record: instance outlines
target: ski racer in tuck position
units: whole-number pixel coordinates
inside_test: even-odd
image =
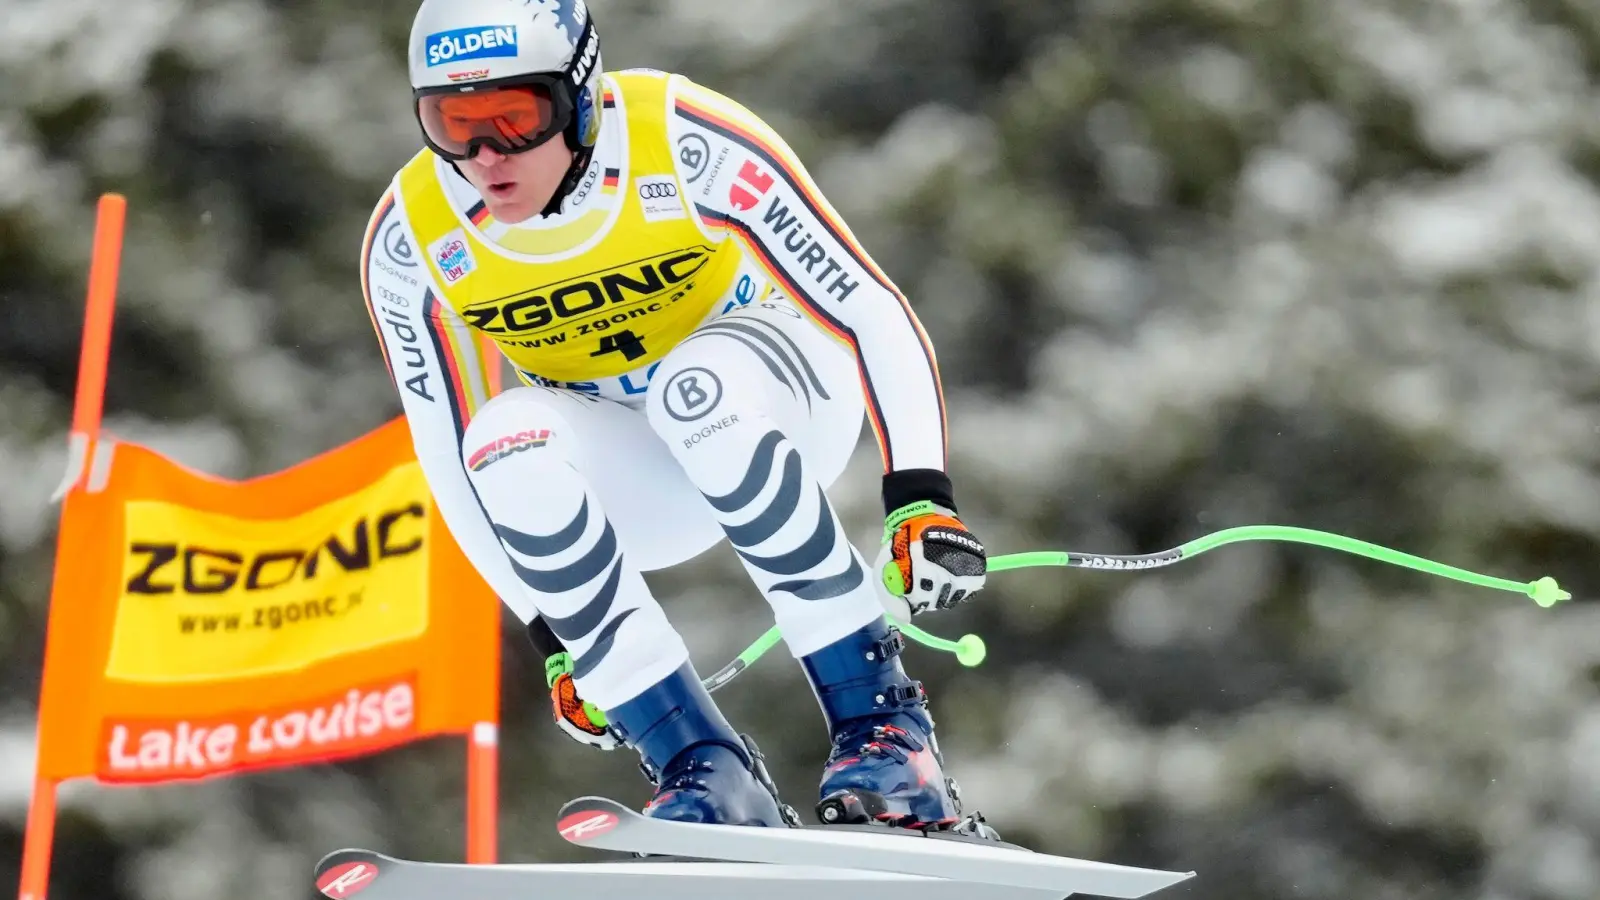
[[[849,814],[833,819],[915,828],[989,831],[962,817],[957,786],[944,772],[925,693],[898,660],[903,643],[885,611],[907,616],[969,600],[985,583],[985,547],[959,519],[947,470],[946,421],[934,351],[907,301],[865,252],[781,137],[749,109],[682,76],[650,70],[603,71],[597,28],[582,0],[424,0],[413,22],[408,57],[415,112],[427,146],[399,170],[372,213],[363,248],[362,289],[436,506],[465,554],[546,654],[556,721],[571,736],[600,748],[634,747],[655,790],[645,813],[669,820],[760,826],[799,825],[774,788],[753,741],[731,728],[693,669],[686,646],[640,575],[683,562],[726,538],[765,599],[818,700],[833,742],[818,794]],[[870,568],[847,539],[823,489],[842,473],[866,415],[883,456],[884,541]],[[500,356],[479,351],[487,334],[522,383],[490,398],[487,373]]]

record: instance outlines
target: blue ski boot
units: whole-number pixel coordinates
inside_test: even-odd
[[[832,748],[820,785],[817,814],[823,825],[874,824],[930,831],[945,831],[996,840],[1000,837],[976,814],[963,818],[957,783],[943,773],[943,759],[934,736],[934,726],[921,683],[907,677],[898,658],[904,647],[904,637],[881,616],[876,622],[800,660],[820,704],[832,738]]]
[[[766,769],[763,756],[749,736],[736,734],[715,704],[689,662],[634,699],[604,713],[608,721],[626,743],[640,751],[641,769],[657,791],[643,812],[653,818],[700,823],[759,826],[799,826],[798,814],[778,799],[777,790]]]

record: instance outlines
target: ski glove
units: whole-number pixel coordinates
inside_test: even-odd
[[[921,501],[895,509],[886,519],[882,546],[875,565],[894,603],[885,606],[903,619],[935,609],[945,609],[967,600],[984,586],[987,566],[985,547],[961,522],[954,511],[932,501]]]
[[[547,683],[551,691],[552,713],[556,723],[568,736],[581,743],[604,750],[615,750],[623,743],[608,725],[605,714],[591,703],[579,698],[572,675],[573,662],[569,653],[559,652],[548,656],[545,663]]]

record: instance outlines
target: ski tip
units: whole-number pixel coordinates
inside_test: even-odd
[[[346,900],[353,897],[373,884],[391,860],[375,852],[354,848],[348,848],[331,852],[318,861],[314,870],[315,884],[319,894],[332,900]]]
[[[557,829],[562,838],[573,844],[587,843],[611,831],[625,820],[636,815],[632,810],[611,799],[597,796],[587,796],[574,799],[563,805],[558,816]]]
[[[378,865],[386,859],[383,855],[372,851],[360,848],[343,848],[328,853],[315,864],[314,871],[319,875],[330,868],[348,861],[366,861]]]
[[[1165,884],[1155,888],[1152,890],[1161,890],[1192,879],[1197,876],[1197,872],[1193,871],[1181,872],[1171,871],[1167,871],[1163,874],[1170,876],[1170,880]]]
[[[589,795],[572,799],[562,806],[563,812],[583,807],[604,808],[608,809],[631,812],[629,808],[610,798],[597,795]]]

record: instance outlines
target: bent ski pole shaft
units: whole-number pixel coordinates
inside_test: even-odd
[[[1309,544],[1356,555],[1477,586],[1523,594],[1545,609],[1572,598],[1549,576],[1525,583],[1472,572],[1342,535],[1298,527],[1275,525],[1250,525],[1225,529],[1197,538],[1178,547],[1149,554],[1120,555],[1062,551],[1033,551],[991,557],[986,566],[990,573],[1022,568],[1052,566],[1110,571],[1141,571],[1169,566],[1225,545],[1247,541],[1277,541]],[[982,638],[970,633],[955,641],[939,638],[907,622],[895,623],[905,635],[930,648],[953,653],[964,666],[977,666],[987,654]],[[781,637],[775,625],[731,662],[703,682],[710,692],[726,685],[773,647]]]

